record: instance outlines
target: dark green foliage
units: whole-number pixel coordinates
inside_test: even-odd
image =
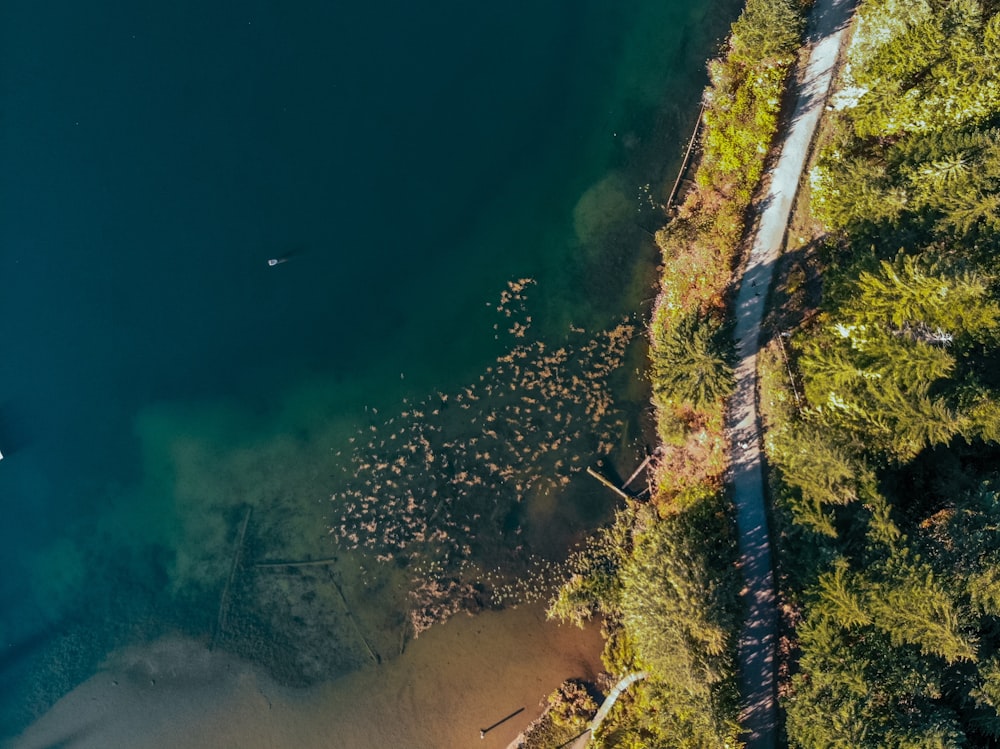
[[[993,192],[988,193],[963,185],[963,189],[949,190],[946,200],[942,200],[943,225],[962,234],[968,234],[980,228],[993,232],[1000,231],[1000,194]]]
[[[961,591],[967,596],[972,610],[976,614],[993,617],[1000,616],[1000,496],[991,482],[985,482],[925,520],[919,538],[921,553],[932,559],[952,590]]]
[[[863,221],[896,223],[907,206],[908,197],[904,189],[894,184],[885,165],[854,157],[838,157],[824,159],[813,175],[814,208],[818,217],[831,228],[840,229],[851,227]]]
[[[800,671],[793,680],[793,695],[786,702],[788,736],[792,746],[854,749],[858,747],[954,747],[966,745],[966,737],[957,711],[942,702],[942,674],[936,663],[929,662],[911,647],[893,645],[885,634],[868,629],[862,636],[847,629],[819,611],[813,611],[797,631],[803,653],[800,662]]]
[[[639,669],[649,670],[650,678],[630,690],[630,699],[646,705],[642,710],[610,719],[611,733],[618,737],[613,745],[711,747],[722,746],[736,735],[735,633],[739,623],[739,577],[735,567],[736,547],[730,505],[716,492],[709,492],[681,512],[659,519],[649,506],[638,513],[620,513],[614,526],[603,533],[569,563],[575,574],[550,607],[549,616],[579,623],[599,610],[609,628],[604,660],[612,672],[623,673]]]
[[[693,694],[707,695],[710,688],[732,674],[734,644],[730,639],[738,619],[736,608],[738,581],[735,571],[723,561],[735,558],[730,520],[718,498],[696,504],[684,511],[653,523],[639,535],[633,554],[622,571],[624,594],[622,605],[623,621],[634,642],[639,663],[654,672],[662,680]]]
[[[862,137],[936,131],[986,122],[1000,110],[1000,91],[995,80],[998,59],[1000,26],[997,16],[990,17],[977,0],[953,0],[946,3],[893,3],[885,1],[868,2],[861,10],[865,22],[858,33],[850,54],[850,80],[861,94],[851,112],[856,132]]]
[[[873,625],[887,635],[894,646],[910,645],[918,648],[923,655],[937,657],[949,664],[977,659],[977,638],[965,633],[971,623],[961,615],[955,591],[946,589],[929,564],[907,554],[905,547],[899,546],[888,559],[870,567],[859,579],[859,587],[865,591],[865,599],[872,616]]]
[[[789,510],[796,523],[817,534],[836,538],[835,517],[831,507],[846,505],[871,492],[870,485],[874,483],[874,476],[850,450],[832,441],[829,432],[810,424],[795,423],[774,438],[772,445],[772,456],[781,473],[783,484],[795,490],[787,498]]]
[[[980,238],[1000,230],[1000,135],[996,129],[965,129],[920,127],[900,133],[890,149],[882,141],[854,140],[844,131],[826,147],[812,176],[814,211],[830,228],[854,230],[863,223],[879,223],[897,226],[903,221],[920,221],[947,236]],[[897,106],[900,92],[877,87],[864,96],[857,108],[847,110],[848,118],[840,118],[842,129],[861,118],[873,116],[868,109]],[[992,80],[989,86],[999,89]]]
[[[958,133],[935,133],[907,138],[895,152],[900,161],[897,169],[903,189],[911,196],[910,209],[938,217],[938,224],[942,230],[962,236],[1000,231],[1000,133],[993,129]]]
[[[871,480],[870,475],[848,450],[838,446],[829,439],[829,434],[809,425],[802,425],[793,431],[789,432],[781,447],[781,467],[785,482],[796,487],[819,503],[841,505],[852,502],[859,498],[859,488],[862,483]]]
[[[861,324],[871,324],[899,332],[916,341],[938,342],[933,333],[939,329],[951,333],[953,338],[975,337],[996,327],[1000,319],[1000,308],[990,296],[986,278],[980,273],[951,268],[928,253],[916,257],[900,253],[894,262],[882,262],[878,272],[861,272],[858,278],[856,296],[845,302],[843,308],[851,320]]]
[[[807,561],[816,576],[804,586],[806,619],[797,629],[802,654],[787,706],[790,744],[802,747],[851,746],[971,746],[1000,732],[1000,719],[994,702],[1000,680],[995,661],[985,656],[1000,648],[1000,631],[993,625],[1000,607],[1000,505],[991,483],[970,491],[940,464],[927,475],[933,489],[921,488],[902,514],[892,508],[906,501],[906,493],[883,497],[869,459],[883,450],[896,458],[898,468],[882,472],[882,482],[895,475],[928,445],[948,445],[957,434],[978,438],[997,431],[998,401],[978,383],[969,358],[992,340],[1000,315],[988,277],[967,262],[931,252],[874,264],[865,260],[838,270],[853,283],[832,282],[826,320],[800,346],[805,392],[813,406],[799,423],[786,424],[771,440],[771,457],[790,493],[781,497],[793,522],[820,535],[838,552],[817,567],[815,558]]]
[[[982,435],[986,421],[979,414],[988,398],[969,399],[964,395],[977,389],[974,372],[955,356],[992,337],[1000,324],[1000,305],[993,299],[986,276],[974,271],[954,269],[927,254],[919,256],[899,255],[893,262],[883,261],[876,271],[860,271],[853,283],[842,287],[842,297],[829,299],[828,324],[803,343],[800,362],[814,419],[819,423],[845,429],[874,447],[904,459],[931,445],[948,443],[956,434]]]
[[[895,86],[887,85],[888,81],[898,82],[903,85],[916,79],[919,73],[942,58],[946,51],[947,40],[943,29],[932,19],[928,18],[913,24],[881,46],[871,58],[865,71],[868,75],[874,77],[874,70],[884,80],[881,88],[898,95],[899,91]],[[862,81],[866,80],[862,72]]]
[[[739,623],[739,577],[734,564],[737,551],[728,504],[716,493],[664,519],[649,519],[649,524],[638,533],[633,553],[622,569],[622,625],[634,649],[636,665],[650,671],[650,683],[661,699],[653,720],[657,733],[677,746],[723,746],[727,737],[733,733],[736,707],[735,662],[735,636]]]
[[[802,655],[787,706],[790,744],[803,747],[852,746],[969,747],[1000,730],[995,704],[996,664],[985,656],[1000,647],[993,620],[1000,608],[1000,507],[991,488],[966,493],[951,475],[933,472],[933,494],[908,504],[906,515],[893,510],[907,495],[883,496],[869,461],[883,451],[895,459],[898,472],[929,445],[947,445],[958,435],[981,439],[997,431],[998,402],[977,380],[973,356],[993,340],[1000,316],[989,277],[966,260],[936,251],[874,263],[865,257],[834,272],[824,319],[799,346],[805,393],[811,404],[802,423],[787,424],[772,440],[771,455],[784,484],[795,491],[785,496],[784,509],[797,524],[821,535],[838,553],[817,568],[812,582],[805,581],[806,621],[797,629]],[[895,474],[882,469],[882,481]]]
[[[743,63],[755,64],[792,54],[798,48],[804,23],[801,14],[789,0],[748,0],[742,15],[733,25],[731,43],[733,59]]]
[[[733,383],[732,348],[727,332],[720,323],[697,312],[691,312],[684,315],[671,326],[654,326],[655,339],[650,350],[654,391],[657,397],[703,409],[719,402],[732,391]]]
[[[996,651],[997,633],[992,621],[1000,601],[1000,525],[1000,498],[988,484],[957,500],[954,506],[909,527],[910,537],[895,528],[888,542],[881,531],[871,528],[869,546],[853,561],[841,556],[816,580],[806,620],[797,630],[803,654],[787,706],[789,735],[794,746],[977,746],[976,737],[1000,736],[1000,664],[995,655],[984,659],[981,653]]]
[[[566,565],[571,576],[560,588],[547,613],[548,617],[572,623],[581,627],[595,615],[616,616],[621,604],[620,568],[630,553],[632,544],[631,538],[634,515],[630,510],[624,510],[616,514],[615,522],[610,526],[599,531],[589,539],[584,547],[572,555]]]
[[[1000,507],[995,487],[1000,410],[995,372],[1000,314],[995,253],[1000,244],[1000,133],[993,128],[1000,113],[1000,19],[997,4],[966,0],[862,0],[843,92],[834,99],[841,111],[811,179],[814,212],[836,236],[826,273],[823,312],[794,342],[808,407],[774,431],[768,453],[777,470],[777,508],[784,549],[799,555],[782,563],[793,568],[786,596],[802,604],[803,622],[795,628],[801,653],[786,701],[788,743],[794,747],[994,747],[1000,733]]]

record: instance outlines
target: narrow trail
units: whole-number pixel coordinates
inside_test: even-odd
[[[776,593],[770,547],[756,395],[760,327],[774,267],[781,250],[793,201],[821,113],[825,106],[841,46],[853,8],[853,0],[817,0],[810,15],[807,42],[812,49],[803,82],[797,84],[796,103],[764,201],[760,219],[740,285],[735,306],[736,324],[734,334],[737,352],[736,389],[728,405],[727,425],[731,437],[730,476],[737,511],[740,563],[744,578],[743,600],[745,617],[739,643],[740,690],[743,702],[740,719],[745,731],[746,749],[770,749],[775,746],[777,722],[775,659],[777,632]]]

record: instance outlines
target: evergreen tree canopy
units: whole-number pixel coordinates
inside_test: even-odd
[[[739,613],[738,602],[739,577],[732,563],[736,554],[730,516],[717,493],[673,515],[651,522],[636,540],[634,551],[621,572],[623,589],[621,614],[624,631],[634,648],[638,665],[650,672],[650,682],[657,686],[664,701],[660,704],[661,720],[672,729],[666,735],[679,746],[723,746],[733,727],[716,721],[711,717],[730,713],[736,698],[735,675],[735,644],[731,635],[738,630]],[[708,712],[698,705],[716,705]]]
[[[795,629],[801,654],[785,703],[790,747],[997,747],[1000,737],[1000,505],[996,491],[1000,413],[998,366],[1000,209],[1000,6],[993,0],[862,0],[840,92],[834,95],[829,138],[810,177],[813,213],[830,231],[822,313],[792,340],[808,406],[766,440],[775,470],[776,514],[785,550],[798,556],[784,560],[795,587],[785,592],[804,617]]]
[[[802,17],[789,0],[749,0],[740,18],[733,24],[731,44],[735,60],[741,62],[749,62],[757,65],[766,64],[777,57],[790,55],[798,48],[804,23]]]
[[[850,63],[849,84],[856,93],[856,105],[850,110],[856,131],[861,137],[935,131],[985,122],[1000,110],[1000,89],[995,78],[1000,47],[1000,20],[996,15],[988,16],[978,0],[958,0],[932,4],[923,0],[867,2],[860,12],[862,20],[849,56]]]
[[[681,403],[687,403],[697,408],[704,408],[721,400],[731,392],[733,385],[732,348],[725,331],[720,323],[697,312],[691,312],[682,316],[674,325],[654,327],[656,337],[650,350],[654,391],[657,396]]]
[[[929,257],[899,254],[893,262],[882,261],[876,271],[861,271],[839,299],[832,299],[828,326],[804,342],[800,363],[805,379],[805,391],[817,422],[841,427],[902,459],[914,455],[926,446],[947,443],[957,434],[983,434],[982,401],[970,401],[962,395],[975,390],[974,373],[960,366],[956,354],[994,335],[1000,323],[1000,306],[993,300],[986,276],[971,270],[952,271]]]

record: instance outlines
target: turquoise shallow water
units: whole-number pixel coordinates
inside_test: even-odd
[[[111,647],[174,629],[219,637],[218,604],[244,511],[254,507],[247,558],[314,558],[332,553],[328,498],[356,476],[352,438],[437,392],[457,393],[518,342],[494,333],[496,301],[510,279],[529,278],[530,340],[564,341],[571,324],[594,332],[643,307],[656,255],[644,230],[656,228],[663,181],[671,179],[704,81],[704,63],[735,11],[734,3],[600,2],[513,4],[439,3],[431,10],[403,2],[280,4],[254,1],[237,9],[196,2],[120,5],[14,1],[0,8],[1,202],[0,317],[4,325],[0,380],[0,494],[6,520],[0,532],[0,635],[7,651],[0,669],[3,736],[87,674]],[[611,509],[601,492],[579,490],[567,509],[555,495],[535,496],[518,516],[538,554],[558,556],[558,546]],[[260,641],[280,639],[258,607],[312,621],[277,592],[238,578],[232,592],[240,625],[228,644],[273,666],[298,658],[291,644],[260,655]],[[622,436],[642,392],[617,379],[616,456],[627,463],[639,448],[634,425]],[[375,576],[383,605],[367,613],[393,630],[403,594],[391,587],[410,572],[390,564]],[[354,578],[363,563],[352,558],[333,580],[350,592],[373,583]],[[299,663],[278,674],[293,682],[309,670]],[[343,659],[323,665],[331,674],[352,664]]]

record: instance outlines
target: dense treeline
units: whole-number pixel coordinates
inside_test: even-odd
[[[573,562],[578,572],[562,589],[550,609],[551,616],[580,624],[595,614],[602,614],[606,641],[604,664],[617,676],[636,671],[649,671],[649,678],[634,685],[602,733],[603,746],[640,748],[654,746],[701,747],[737,746],[738,726],[735,721],[738,698],[734,676],[734,636],[740,617],[738,601],[739,577],[734,564],[736,550],[728,504],[715,493],[664,517],[654,504],[621,511],[612,527],[599,534]]]
[[[705,480],[716,487],[725,465],[721,407],[732,386],[731,339],[723,323],[726,299],[751,200],[763,174],[764,165],[777,129],[782,95],[804,25],[802,8],[792,0],[750,0],[733,26],[726,56],[709,62],[710,84],[704,94],[702,147],[692,189],[687,192],[673,219],[655,235],[663,260],[660,290],[650,328],[653,396],[660,438],[666,448],[659,473],[660,492],[671,497],[690,492],[700,496]]]
[[[725,57],[709,63],[710,85],[706,92],[701,156],[694,182],[671,224],[656,234],[664,262],[661,291],[651,326],[651,380],[662,447],[656,470],[656,492],[648,504],[628,507],[571,562],[576,571],[551,606],[550,615],[579,623],[599,613],[603,619],[606,634],[605,665],[617,677],[639,669],[649,673],[622,697],[596,739],[599,746],[716,748],[738,746],[736,666],[736,636],[742,615],[739,599],[740,582],[732,507],[721,485],[724,466],[723,404],[732,387],[731,337],[723,321],[726,298],[749,204],[759,183],[777,126],[782,93],[803,30],[803,8],[792,0],[750,0],[734,27]]]
[[[766,446],[775,472],[776,526],[781,530],[783,589],[797,617],[798,662],[783,689],[790,747],[945,747],[1000,746],[1000,449],[1000,261],[1000,82],[996,80],[1000,50],[1000,17],[996,3],[973,0],[864,0],[861,4],[829,137],[811,177],[813,212],[827,227],[822,307],[806,329],[793,334],[795,362],[806,398],[800,411],[773,389],[764,394],[772,408]]]

